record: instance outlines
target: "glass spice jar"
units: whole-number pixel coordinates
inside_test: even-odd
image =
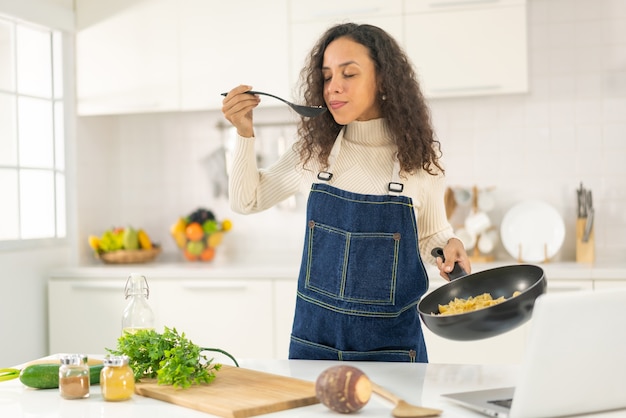
[[[134,394],[135,382],[133,371],[129,365],[129,358],[126,356],[108,356],[103,360],[104,367],[101,371],[100,378],[101,394],[106,401],[121,401],[129,399]]]
[[[80,399],[89,397],[90,383],[90,372],[87,360],[87,356],[80,354],[70,354],[61,356],[60,361],[61,365],[59,369],[59,387],[60,395],[66,399]]]

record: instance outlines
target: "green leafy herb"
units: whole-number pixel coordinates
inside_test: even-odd
[[[175,328],[171,329],[166,327],[162,335],[153,330],[140,330],[135,333],[123,335],[117,340],[117,350],[106,349],[111,355],[125,355],[129,357],[129,365],[133,370],[136,382],[143,378],[156,378],[158,384],[169,385],[180,388],[187,388],[196,384],[209,383],[215,379],[215,372],[221,368],[221,364],[212,364],[213,359],[209,359],[206,355],[202,354],[203,351],[217,351],[227,355],[236,362],[231,355],[221,350],[201,348],[186,338],[184,333],[178,334]]]

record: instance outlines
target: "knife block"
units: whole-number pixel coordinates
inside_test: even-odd
[[[576,222],[576,261],[582,263],[593,263],[595,260],[595,245],[594,230],[593,225],[589,236],[587,242],[583,242],[583,239],[586,222],[586,218],[578,218]]]

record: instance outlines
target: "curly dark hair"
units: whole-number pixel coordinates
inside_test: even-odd
[[[324,53],[329,44],[339,38],[346,37],[365,46],[375,65],[378,87],[378,91],[385,95],[385,100],[378,96],[380,110],[390,129],[398,148],[398,157],[402,170],[407,173],[414,173],[421,168],[433,175],[437,174],[433,167],[445,172],[439,162],[441,151],[440,143],[435,137],[430,118],[430,113],[418,83],[416,74],[411,63],[403,50],[393,37],[380,28],[368,24],[342,23],[329,28],[318,41],[308,56],[306,64],[300,74],[300,89],[304,102],[309,105],[318,105],[323,102],[324,81],[322,71]],[[328,158],[335,139],[342,127],[334,119],[330,112],[326,112],[320,116],[313,118],[301,118],[298,127],[299,141],[295,144],[304,164],[312,158],[317,158],[321,164],[327,166]]]

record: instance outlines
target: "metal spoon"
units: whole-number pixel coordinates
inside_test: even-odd
[[[441,415],[443,410],[428,408],[412,405],[373,382],[371,382],[372,390],[373,392],[394,403],[395,407],[392,411],[392,415],[397,418],[411,418],[432,417]]]
[[[257,91],[251,90],[246,92],[248,94],[259,95],[263,95],[271,97],[281,101],[291,107],[295,111],[299,114],[306,117],[314,117],[318,116],[327,111],[327,108],[322,106],[308,106],[295,104],[285,100],[277,96],[268,93]],[[222,93],[221,96],[226,96],[228,93]]]

